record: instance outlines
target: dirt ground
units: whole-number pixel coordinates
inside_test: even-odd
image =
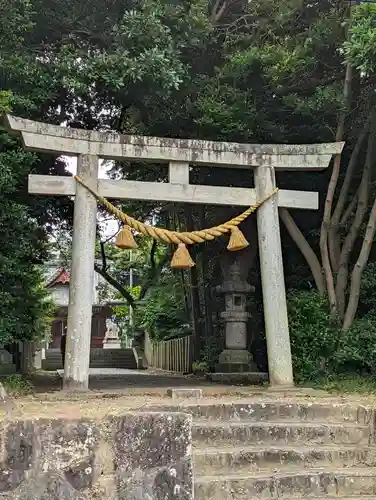
[[[0,418],[6,419],[33,418],[65,418],[72,419],[81,418],[100,419],[112,415],[119,415],[129,411],[147,411],[147,409],[177,405],[184,411],[184,406],[195,404],[203,405],[217,403],[222,404],[236,402],[248,404],[254,401],[286,401],[358,405],[371,406],[376,406],[376,396],[361,394],[337,395],[311,389],[301,388],[285,391],[278,391],[258,386],[222,386],[192,377],[187,377],[159,371],[149,372],[149,383],[147,387],[143,386],[117,383],[110,379],[103,381],[99,384],[91,384],[91,390],[83,393],[69,393],[61,390],[61,380],[55,373],[42,373],[34,376],[32,380],[35,390],[32,394],[25,396],[12,398],[8,400],[7,404],[0,404]],[[179,388],[184,387],[198,387],[202,389],[204,396],[200,399],[185,399],[175,400],[167,396],[167,387]]]

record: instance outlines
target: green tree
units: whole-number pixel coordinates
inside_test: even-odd
[[[162,2],[109,1],[95,7],[92,2],[72,0],[65,4],[40,0],[11,0],[0,4],[0,113],[9,112],[32,119],[87,128],[120,129],[127,124],[132,113],[127,109],[145,109],[162,95],[167,95],[182,82],[185,71],[180,51],[188,38],[192,39],[205,21],[198,2],[175,5]],[[2,170],[1,175],[2,198],[1,217],[2,234],[5,241],[2,249],[1,282],[5,284],[3,302],[2,341],[31,337],[33,333],[40,330],[38,306],[42,314],[43,292],[40,288],[41,278],[35,266],[47,258],[46,247],[46,235],[55,233],[58,226],[68,230],[72,217],[72,205],[70,200],[51,197],[43,199],[27,196],[27,177],[29,173],[64,174],[65,164],[52,155],[30,155],[25,153],[2,131],[0,148]],[[190,15],[191,22],[187,24],[183,18]],[[34,296],[34,310],[30,305]],[[28,329],[24,329],[27,317]],[[29,301],[24,299],[27,292]]]
[[[11,144],[6,134],[0,134],[0,151],[6,145],[6,152],[0,152],[0,275],[1,279],[0,296],[0,345],[8,344],[14,341],[32,340],[44,337],[48,324],[51,306],[43,285],[43,278],[40,267],[43,262],[47,257],[47,249],[45,235],[31,215],[29,210],[19,199],[19,193],[20,187],[24,181],[25,174],[32,166],[36,159],[33,155],[22,151],[15,143]]]

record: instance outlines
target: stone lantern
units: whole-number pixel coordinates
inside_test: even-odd
[[[217,292],[225,295],[225,310],[220,314],[224,322],[225,332],[225,350],[220,354],[218,363],[216,366],[216,373],[212,375],[212,380],[217,381],[259,381],[265,379],[265,374],[259,373],[250,353],[247,348],[247,323],[251,315],[247,310],[247,296],[254,291],[254,287],[247,282],[248,272],[252,263],[252,259],[248,251],[245,251],[234,254],[225,256],[222,260],[222,266],[224,278],[223,284],[217,287]]]

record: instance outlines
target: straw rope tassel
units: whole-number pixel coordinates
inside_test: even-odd
[[[184,243],[180,243],[173,256],[171,263],[171,267],[175,269],[189,269],[195,266],[195,263],[191,257],[189,251]]]
[[[117,235],[115,243],[116,247],[120,248],[121,249],[137,249],[138,245],[135,240],[130,227],[126,224],[120,231]]]
[[[240,229],[236,226],[235,226],[231,229],[231,233],[229,241],[227,248],[229,251],[233,252],[241,250],[249,246],[249,243]]]

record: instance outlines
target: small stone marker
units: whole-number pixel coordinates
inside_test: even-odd
[[[8,395],[2,383],[0,383],[0,410],[6,414],[6,415],[10,414],[13,410],[14,408],[14,404],[10,397]]]
[[[3,384],[0,383],[0,399],[2,403],[4,403],[7,397],[7,394],[5,389],[3,385]]]
[[[202,389],[192,388],[182,388],[174,389],[176,388],[171,388],[167,390],[167,396],[173,398],[194,398],[201,399],[203,394],[202,393]]]

